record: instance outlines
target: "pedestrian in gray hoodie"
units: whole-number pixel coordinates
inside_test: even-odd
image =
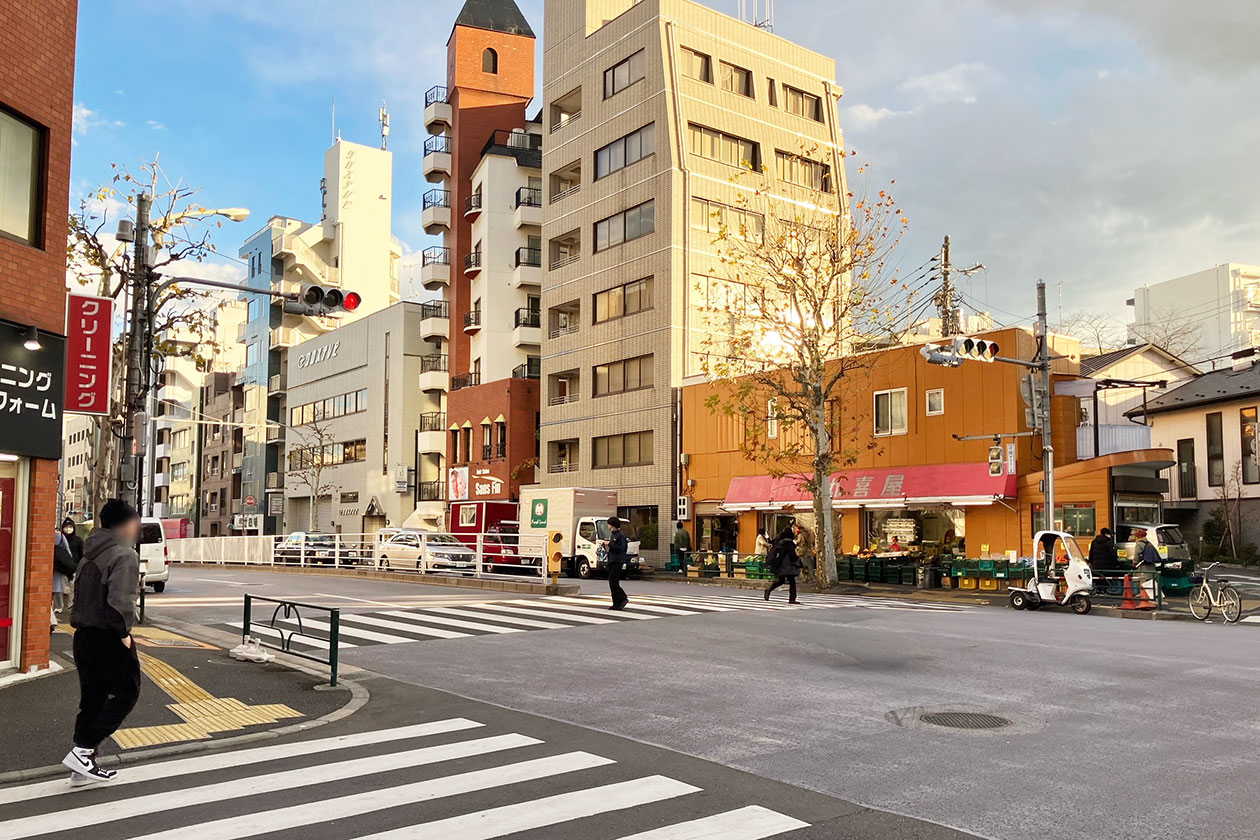
[[[122,500],[111,499],[103,507],[97,520],[98,526],[85,541],[83,560],[76,573],[71,622],[74,628],[74,657],[81,688],[80,708],[75,724],[73,748],[62,761],[72,772],[71,783],[81,784],[112,779],[116,772],[99,767],[96,756],[97,746],[117,730],[138,701],[141,682],[140,665],[131,634],[139,588],[139,558],[136,550],[141,520],[136,510]]]

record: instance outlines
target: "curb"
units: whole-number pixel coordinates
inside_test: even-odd
[[[104,756],[98,761],[102,766],[115,767],[136,764],[153,759],[226,749],[304,732],[344,719],[358,711],[370,701],[370,692],[356,680],[339,678],[338,688],[343,686],[350,691],[351,697],[343,706],[318,718],[263,731],[225,738],[171,745]],[[66,774],[66,768],[61,764],[0,773],[0,784],[59,776]],[[219,643],[215,636],[230,636],[210,629],[181,622],[169,622],[174,630],[177,626],[180,632],[203,641]],[[278,652],[273,663],[314,676],[324,676],[320,672],[293,658]],[[354,673],[365,673],[360,669],[355,668]]]
[[[172,566],[203,567],[287,574],[321,575],[439,586],[445,586],[542,595],[571,595],[580,594],[581,588],[576,584],[548,584],[519,581],[412,574],[354,567],[348,568],[324,568],[313,566],[261,565],[207,563],[177,560],[172,562]]]

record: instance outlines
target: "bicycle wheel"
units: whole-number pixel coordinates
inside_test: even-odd
[[[1223,617],[1227,623],[1233,623],[1238,621],[1241,616],[1241,597],[1237,590],[1231,586],[1227,586],[1222,588],[1220,595],[1220,604]]]
[[[1188,599],[1190,612],[1197,619],[1204,622],[1209,617],[1211,610],[1211,599],[1206,583],[1202,583],[1194,587],[1190,594]]]

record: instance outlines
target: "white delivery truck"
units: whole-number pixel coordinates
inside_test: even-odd
[[[598,555],[599,544],[611,537],[608,519],[617,514],[618,494],[613,490],[574,488],[521,487],[520,504],[520,549],[523,554],[536,547],[540,553],[550,531],[558,531],[562,536],[563,573],[586,579],[605,569]],[[641,567],[640,544],[631,525],[624,523],[622,529],[628,540],[629,572],[637,572]]]

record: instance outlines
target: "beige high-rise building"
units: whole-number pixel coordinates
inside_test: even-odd
[[[719,217],[758,187],[766,188],[772,208],[777,183],[788,182],[794,197],[815,189],[820,204],[831,206],[844,191],[844,152],[836,105],[835,62],[762,29],[687,0],[547,0],[545,21],[544,110],[543,318],[542,481],[545,485],[618,488],[623,512],[639,529],[655,525],[664,553],[679,491],[679,387],[700,373],[699,357],[706,325],[713,323],[727,285],[712,244]],[[761,230],[756,219],[747,219],[748,230]]]

